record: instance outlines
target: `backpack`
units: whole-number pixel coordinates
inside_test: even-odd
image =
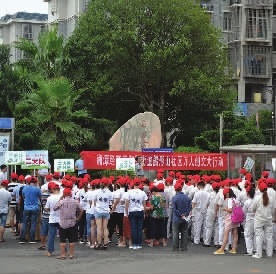
[[[236,201],[232,200],[232,205],[233,203],[232,209],[232,213],[231,217],[232,223],[237,224],[242,223],[244,219],[244,213],[242,207],[240,206],[241,205],[234,202]]]

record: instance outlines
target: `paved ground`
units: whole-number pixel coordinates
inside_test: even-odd
[[[146,247],[140,250],[132,251],[126,248],[119,248],[115,245],[111,245],[107,251],[97,251],[89,249],[83,245],[77,244],[76,254],[77,258],[71,260],[68,258],[62,261],[55,259],[55,256],[50,258],[46,256],[44,251],[38,251],[39,244],[28,244],[20,245],[8,231],[6,234],[6,242],[0,244],[0,273],[29,273],[76,273],[133,274],[144,274],[148,273],[153,274],[164,273],[168,274],[187,273],[200,274],[202,273],[211,274],[234,273],[232,274],[255,273],[263,273],[276,274],[276,252],[272,258],[264,258],[259,260],[239,254],[235,255],[227,254],[229,255],[216,256],[212,254],[215,248],[206,248],[189,244],[189,248],[188,252],[173,253],[169,243],[168,247],[156,247],[152,248]],[[242,246],[239,251],[244,253],[244,249]],[[58,238],[56,246],[58,256]]]

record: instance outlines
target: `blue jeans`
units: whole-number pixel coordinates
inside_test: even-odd
[[[0,213],[0,226],[5,227],[7,219],[8,213]]]
[[[48,235],[49,225],[49,219],[43,219],[41,220],[40,235],[42,236],[46,236]]]
[[[30,230],[30,241],[35,241],[35,235],[37,223],[38,213],[39,215],[39,210],[24,210],[23,213],[23,223],[20,236],[20,239],[25,239],[26,235],[26,231],[29,221],[31,225]]]
[[[91,231],[91,221],[94,220],[95,220],[95,218],[94,214],[86,213],[86,218],[87,232],[87,236],[90,237]]]
[[[49,253],[53,253],[54,251],[54,246],[56,233],[58,228],[59,228],[59,224],[57,223],[49,223],[48,238],[48,251]]]
[[[129,212],[129,218],[131,226],[132,244],[134,246],[142,246],[143,225],[144,217],[144,211],[136,211],[132,212]]]

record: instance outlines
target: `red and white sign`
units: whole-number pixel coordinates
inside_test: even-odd
[[[144,168],[146,170],[162,169],[169,170],[227,170],[227,158],[226,154],[212,153],[175,153],[143,152],[119,151],[83,151],[82,155],[84,162],[84,167],[87,169],[116,169],[116,159],[121,158],[129,158],[139,156],[143,156]]]

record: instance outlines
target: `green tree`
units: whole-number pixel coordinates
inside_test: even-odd
[[[211,24],[207,15],[194,0],[138,0],[134,1],[124,0],[117,1],[107,0],[93,0],[90,5],[88,11],[80,19],[79,26],[69,40],[67,50],[72,61],[67,73],[75,82],[77,86],[87,88],[90,97],[93,101],[97,100],[97,113],[106,117],[112,115],[113,119],[122,119],[120,109],[125,110],[131,101],[135,106],[124,115],[132,115],[133,111],[150,111],[156,113],[160,118],[163,136],[163,146],[166,140],[165,133],[176,126],[188,137],[182,139],[182,143],[193,144],[192,136],[213,125],[214,115],[229,108],[232,103],[232,98],[229,89],[225,87],[229,80],[225,75],[225,56],[223,45],[219,42],[220,36]],[[112,111],[104,107],[111,98],[113,103]],[[125,121],[131,117],[124,116]]]
[[[10,53],[10,47],[7,45],[0,45],[0,98],[1,96],[0,105],[0,117],[13,117],[13,111],[16,103],[20,97],[20,78],[17,72],[13,70],[13,68],[9,61]]]
[[[270,144],[269,139],[265,135],[267,131],[265,127],[270,123],[271,125],[271,111],[270,114],[270,119],[266,114],[267,111],[260,111],[259,116],[260,114],[261,119],[260,128],[257,128],[256,123],[256,116],[254,115],[251,117],[243,117],[234,115],[232,112],[224,112],[223,139],[223,146],[228,146],[248,144]],[[217,128],[215,129],[207,130],[201,133],[201,135],[195,138],[195,142],[198,147],[206,151],[215,152],[219,151],[219,142],[220,138],[219,125],[219,117],[217,117]]]
[[[49,30],[40,34],[39,38],[37,43],[31,40],[23,39],[18,42],[15,42],[15,47],[23,52],[24,58],[18,61],[17,65],[27,73],[31,73],[38,74],[42,76],[46,79],[50,78],[54,78],[62,76],[65,66],[70,63],[70,59],[64,54],[64,41],[63,37],[58,35],[56,27]]]
[[[66,78],[61,77],[52,80],[36,79],[37,87],[20,102],[16,107],[16,114],[18,130],[16,135],[17,139],[17,143],[22,145],[27,150],[29,145],[33,149],[47,149],[51,153],[57,154],[64,153],[69,150],[78,151],[83,144],[87,142],[93,142],[94,135],[91,129],[85,128],[80,125],[80,121],[92,119],[86,109],[81,110],[75,109],[75,104],[79,97],[82,91],[78,90],[74,90],[69,82]]]

